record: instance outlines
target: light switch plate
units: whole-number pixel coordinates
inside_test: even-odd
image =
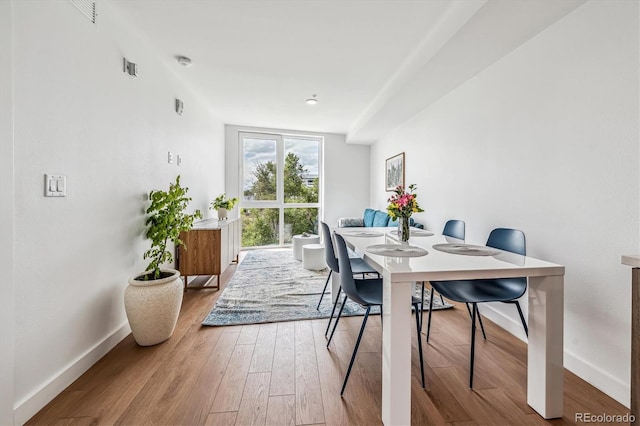
[[[66,197],[66,176],[58,174],[45,174],[45,197]]]

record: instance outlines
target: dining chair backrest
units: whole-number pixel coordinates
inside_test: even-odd
[[[332,239],[331,232],[327,224],[321,221],[320,223],[322,231],[325,248],[325,260],[329,268],[334,272],[339,273],[339,264],[336,256]]]
[[[368,303],[360,297],[353,275],[346,243],[343,237],[337,233],[334,234],[335,240],[335,246],[338,256],[338,261],[341,272],[340,275],[340,282],[342,289],[348,297],[358,304],[365,305]]]
[[[461,220],[448,220],[446,223],[442,232],[443,235],[452,237],[458,239],[465,240],[465,222]]]
[[[487,241],[486,246],[496,248],[514,253],[525,256],[526,254],[526,241],[524,233],[519,230],[507,228],[497,228],[492,230]]]

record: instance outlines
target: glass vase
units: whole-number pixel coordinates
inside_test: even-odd
[[[403,242],[407,242],[409,239],[410,235],[409,222],[410,224],[409,218],[399,217],[398,220],[398,236],[400,241]]]

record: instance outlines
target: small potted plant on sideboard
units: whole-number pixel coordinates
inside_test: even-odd
[[[217,210],[218,218],[220,220],[227,219],[228,215],[228,211],[232,209],[236,204],[238,202],[238,198],[227,198],[225,192],[214,199],[209,208]]]

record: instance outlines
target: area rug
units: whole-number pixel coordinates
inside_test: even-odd
[[[237,268],[233,276],[222,292],[215,305],[201,324],[209,326],[218,326],[250,324],[323,318],[328,318],[331,313],[332,305],[329,285],[319,309],[316,308],[329,271],[312,271],[304,269],[301,262],[294,259],[291,249],[267,249],[249,251]],[[348,299],[343,312],[342,316],[364,315],[365,309]],[[439,297],[434,297],[434,310],[450,308],[451,304],[442,304]],[[425,310],[428,309],[430,293],[425,288]],[[375,306],[370,313],[380,313]],[[415,295],[419,297],[418,288]]]

